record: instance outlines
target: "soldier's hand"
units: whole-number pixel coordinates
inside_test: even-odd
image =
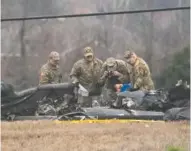
[[[114,71],[113,74],[115,76],[121,76],[121,73],[117,72],[119,71]]]
[[[108,77],[109,73],[108,71],[105,71],[103,75],[103,77]]]
[[[72,82],[72,84],[77,85],[79,85],[79,81],[76,79],[75,78]]]

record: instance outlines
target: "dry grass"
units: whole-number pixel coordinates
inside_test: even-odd
[[[177,146],[182,148],[186,151],[190,150],[189,149],[189,123],[142,123],[112,124],[57,124],[50,121],[36,121],[32,122],[27,121],[25,122],[13,122],[15,123],[2,122],[1,128],[2,142],[2,150],[5,151],[64,151],[62,150],[71,151],[136,151],[166,151],[167,146]]]

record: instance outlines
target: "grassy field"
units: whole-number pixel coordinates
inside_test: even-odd
[[[189,151],[189,123],[185,122],[171,123],[129,123],[119,124],[120,123],[109,124],[57,124],[51,121],[28,121],[24,122],[2,122],[1,131],[2,151],[69,151],[165,151],[169,150],[166,148],[178,147],[185,151]],[[180,151],[178,150],[170,150],[172,151]]]

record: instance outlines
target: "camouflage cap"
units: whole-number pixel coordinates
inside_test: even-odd
[[[133,54],[134,56],[134,52],[128,50],[128,52],[127,50],[124,54],[124,58],[130,58]]]
[[[91,47],[88,47],[84,48],[84,55],[85,57],[89,56],[93,56],[93,51]]]
[[[49,55],[49,59],[54,59],[52,60],[59,61],[60,60],[60,56],[58,52],[54,51],[52,51]]]
[[[115,58],[111,57],[106,60],[106,65],[109,66],[114,66],[116,61]]]

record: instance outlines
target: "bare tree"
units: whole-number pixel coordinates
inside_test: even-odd
[[[147,35],[145,39],[147,39],[145,43],[146,50],[147,56],[146,54],[146,59],[152,73],[152,60],[153,54],[152,56],[153,52],[153,29],[154,31],[153,26],[153,14],[152,12],[148,14],[148,26],[144,27],[149,29],[145,31],[149,32],[147,34]],[[153,7],[153,0],[148,0],[147,3],[147,8],[150,9]]]
[[[20,69],[21,67],[21,73],[23,74],[19,75],[22,77],[20,77],[22,85],[21,83],[21,87],[26,88],[27,86],[27,82],[26,84],[27,80],[27,65],[26,56],[27,58],[25,47],[24,37],[25,33],[25,21],[22,21],[22,23],[20,33],[21,50],[20,55],[21,53],[21,57],[20,59],[22,67],[21,65]]]
[[[25,37],[25,20],[23,20],[21,25],[20,36],[20,41],[21,45],[20,43],[21,48],[20,55],[21,53],[20,57],[21,57],[20,59],[21,63],[20,63],[21,65],[20,70],[21,68],[21,72],[22,74],[20,75],[21,85],[22,88],[27,88],[27,61],[26,59],[27,57],[24,37]],[[23,3],[23,17],[26,17],[27,15],[27,6],[28,0],[25,0]]]

